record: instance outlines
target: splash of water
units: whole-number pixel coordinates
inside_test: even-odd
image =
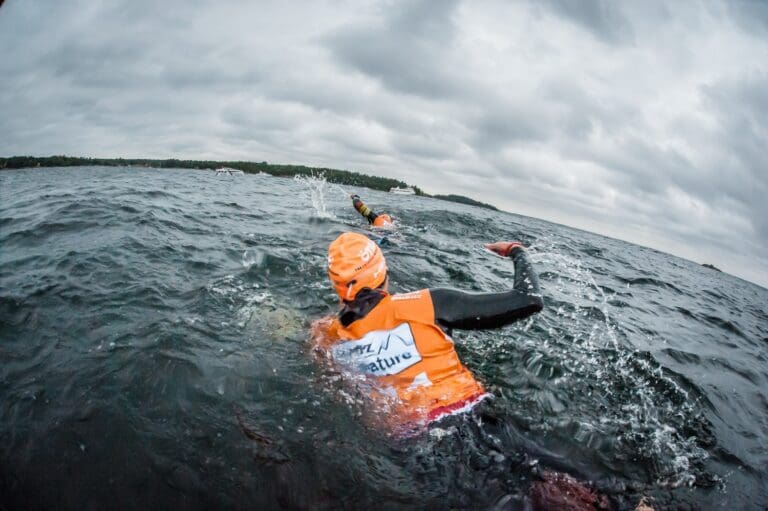
[[[340,194],[341,196],[345,198],[345,199],[350,197],[350,193],[342,187],[339,185],[335,183],[329,183],[330,188],[334,190]]]
[[[675,487],[683,485],[692,486],[696,481],[694,466],[708,457],[707,452],[698,446],[697,439],[681,433],[678,419],[683,418],[683,423],[693,420],[698,415],[695,399],[672,378],[664,373],[659,365],[648,360],[643,354],[621,342],[622,327],[614,318],[610,306],[611,294],[607,294],[587,268],[576,258],[548,250],[532,254],[535,261],[557,268],[556,292],[569,296],[571,303],[578,304],[572,311],[560,307],[556,310],[567,330],[575,335],[567,351],[550,350],[550,355],[564,358],[560,361],[572,378],[596,377],[609,401],[629,403],[606,410],[593,425],[589,419],[582,423],[582,436],[591,437],[589,430],[610,428],[620,432],[618,442],[632,446],[646,457],[651,458],[657,468],[657,483],[663,486]],[[666,387],[667,393],[658,392],[660,387]],[[606,365],[606,356],[613,361]],[[573,296],[574,290],[582,296]]]
[[[248,249],[243,252],[242,259],[242,263],[243,267],[247,269],[254,265],[258,266],[262,265],[265,259],[265,253],[252,249]]]
[[[295,181],[304,185],[308,192],[316,217],[320,218],[335,219],[336,217],[334,213],[330,211],[327,202],[327,198],[332,190],[347,197],[347,192],[340,186],[327,181],[324,174],[320,173],[307,176],[297,174],[294,178]]]
[[[543,243],[530,249],[531,258],[538,268],[548,268],[551,276],[546,291],[552,302],[549,314],[556,319],[547,323],[548,339],[545,343],[523,334],[514,348],[514,352],[524,352],[522,362],[536,390],[529,393],[528,398],[549,413],[541,412],[549,418],[531,428],[545,434],[567,431],[578,442],[588,447],[608,435],[615,436],[615,446],[604,445],[607,453],[635,452],[638,459],[646,459],[654,468],[655,483],[664,487],[694,486],[701,474],[701,465],[708,456],[694,432],[700,417],[700,407],[695,397],[691,395],[648,354],[633,348],[621,323],[611,305],[616,296],[598,283],[592,273],[579,258],[564,254],[554,246]],[[475,344],[472,349],[483,357],[509,351],[509,339],[502,336],[496,340]],[[533,318],[515,327],[519,333],[526,333],[536,322],[542,327],[542,318]],[[574,395],[568,390],[575,387],[591,389],[583,395]]]

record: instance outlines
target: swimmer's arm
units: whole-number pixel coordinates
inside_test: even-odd
[[[352,196],[353,201],[353,205],[357,211],[369,221],[372,225],[378,215],[374,212],[366,205],[362,201],[356,194]]]
[[[442,288],[430,290],[436,322],[445,328],[470,329],[489,329],[498,328],[523,319],[542,310],[543,305],[537,276],[523,248],[514,246],[508,257],[513,260],[515,268],[514,288],[508,291],[497,293],[474,293]]]
[[[313,321],[310,327],[310,337],[311,347],[315,350],[323,350],[328,348],[337,339],[337,330],[338,326],[335,322],[335,317],[331,315]]]

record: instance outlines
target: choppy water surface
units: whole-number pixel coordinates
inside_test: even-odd
[[[335,310],[337,303],[324,271],[325,247],[342,230],[366,230],[338,186],[263,176],[217,177],[211,172],[144,169],[71,168],[0,171],[0,509],[353,508],[517,508],[540,466],[563,470],[596,484],[620,509],[633,506],[642,494],[654,497],[657,507],[759,509],[768,507],[768,290],[659,252],[529,218],[428,199],[357,190],[377,211],[383,204],[401,223],[399,239],[385,250],[396,291],[443,285],[476,290],[503,290],[513,277],[513,265],[480,249],[482,242],[516,239],[526,242],[541,280],[547,308],[532,320],[500,331],[454,333],[461,357],[496,396],[480,417],[452,418],[416,439],[395,440],[361,417],[366,405],[340,374],[314,360],[307,344],[308,322]]]

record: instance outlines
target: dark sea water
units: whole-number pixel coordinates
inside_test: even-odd
[[[450,418],[417,438],[396,439],[365,419],[366,403],[342,374],[316,361],[307,345],[310,320],[335,311],[338,303],[325,274],[326,245],[344,229],[368,232],[340,188],[317,179],[300,181],[261,175],[218,177],[209,171],[100,168],[59,168],[0,172],[0,509],[421,509],[426,508],[521,509],[528,486],[543,468],[565,471],[598,487],[620,509],[632,509],[642,495],[653,497],[657,509],[766,509],[768,503],[768,290],[663,253],[538,220],[429,199],[354,189],[376,210],[385,209],[399,220],[401,230],[385,250],[395,291],[444,286],[475,290],[503,290],[514,277],[511,263],[483,251],[482,242],[519,239],[526,243],[542,284],[546,310],[532,319],[497,332],[453,332],[461,358],[495,396],[482,413]]]

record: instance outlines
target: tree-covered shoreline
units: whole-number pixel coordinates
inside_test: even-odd
[[[412,187],[418,196],[432,197],[416,186],[411,186],[400,180],[369,175],[353,171],[298,165],[273,164],[266,162],[164,159],[128,158],[93,158],[58,155],[46,157],[24,156],[0,157],[0,169],[16,169],[42,167],[97,166],[120,167],[131,167],[176,168],[210,170],[226,167],[253,174],[264,173],[280,177],[292,177],[298,175],[315,175],[322,174],[328,182],[349,186],[367,187],[375,190],[388,191],[392,188]],[[480,207],[497,210],[493,206],[458,195],[435,195],[437,199],[474,205]]]
[[[495,206],[472,199],[464,196],[453,194],[447,195],[432,195],[432,197],[438,199],[448,201],[461,203],[492,210],[497,211],[499,210]]]

